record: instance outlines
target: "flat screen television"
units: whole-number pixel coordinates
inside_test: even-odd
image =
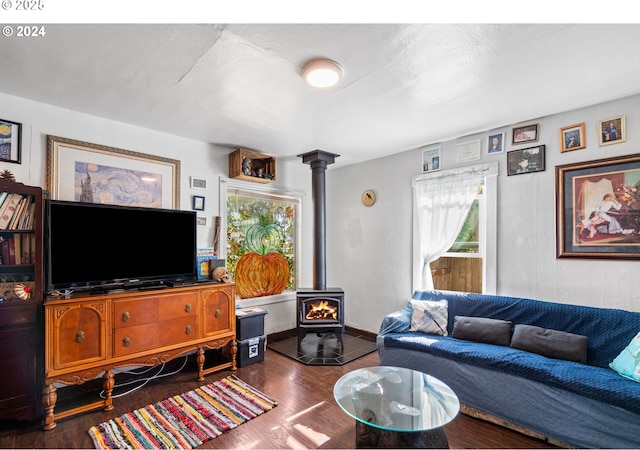
[[[136,207],[131,207],[53,200],[47,200],[46,205],[46,290],[51,291],[67,289],[80,290],[103,290],[159,284],[169,281],[194,280],[196,272],[196,212],[177,210]]]

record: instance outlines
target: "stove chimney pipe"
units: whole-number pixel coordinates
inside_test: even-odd
[[[317,290],[326,290],[326,235],[325,174],[327,166],[335,162],[335,158],[341,155],[339,155],[319,150],[315,150],[298,156],[302,158],[303,163],[309,164],[312,171],[312,193],[314,216],[314,242],[313,279],[313,288]]]

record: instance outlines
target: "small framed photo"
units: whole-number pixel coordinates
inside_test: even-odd
[[[626,141],[626,124],[625,115],[602,120],[598,122],[598,127],[599,145],[602,146],[624,142]]]
[[[504,144],[505,134],[503,131],[502,133],[492,134],[488,136],[487,141],[487,152],[489,155],[500,154],[504,152]]]
[[[202,178],[192,177],[190,178],[191,184],[191,188],[204,189],[206,189],[207,185],[207,180]]]
[[[435,147],[427,148],[422,151],[422,171],[423,173],[440,170],[440,147]]]
[[[204,211],[205,207],[205,197],[201,196],[197,196],[195,195],[194,194],[193,199],[192,209],[198,211]]]
[[[514,127],[512,130],[512,144],[520,144],[532,142],[536,142],[538,139],[538,135],[539,125],[537,124],[528,125],[519,127]]]
[[[461,163],[475,161],[481,159],[481,148],[482,144],[480,139],[471,141],[456,144],[456,163]]]
[[[582,149],[586,148],[585,123],[576,124],[561,128],[559,129],[560,148],[561,152],[565,152]]]
[[[21,164],[21,134],[22,124],[13,122],[6,120],[0,119],[0,161]]]
[[[207,218],[198,216],[197,218],[196,216],[196,222],[197,226],[206,227],[207,225]]]
[[[523,149],[515,150],[507,152],[507,172],[508,176],[535,172],[544,171],[545,169],[545,145],[540,145],[540,146]]]

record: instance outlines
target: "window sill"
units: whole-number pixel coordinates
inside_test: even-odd
[[[241,308],[258,306],[262,306],[293,301],[296,299],[296,291],[284,291],[283,293],[276,295],[243,299],[237,298],[235,303]]]

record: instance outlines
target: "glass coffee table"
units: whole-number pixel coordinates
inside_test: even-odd
[[[427,374],[409,369],[387,366],[378,366],[355,370],[346,374],[337,381],[334,387],[334,397],[340,407],[350,416],[356,420],[356,448],[448,448],[448,442],[443,427],[455,418],[459,411],[459,402],[457,396],[445,383]]]

